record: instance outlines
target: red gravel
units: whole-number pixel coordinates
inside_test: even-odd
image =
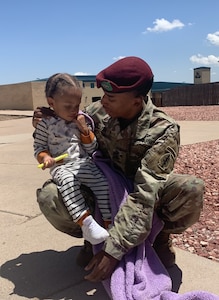
[[[219,192],[219,140],[215,140],[213,141],[205,142],[181,146],[180,153],[175,165],[175,172],[183,174],[192,174],[204,180],[205,184],[204,205],[199,222],[198,222],[188,229],[183,234],[177,235],[173,235],[173,241],[175,246],[209,259],[219,262]],[[167,107],[162,109],[176,120],[211,121],[219,121],[219,105],[217,106],[205,106],[183,107]]]
[[[160,109],[167,113],[171,116],[176,120],[180,121],[184,120],[193,121],[219,121],[219,105],[213,105],[211,106],[188,106],[168,107],[161,107]]]

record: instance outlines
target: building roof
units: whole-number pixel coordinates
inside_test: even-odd
[[[77,80],[85,82],[95,82],[96,80],[96,75],[72,75],[77,78]],[[36,78],[38,79],[34,80],[35,81],[47,81],[48,78]]]
[[[186,83],[172,82],[154,82],[151,90],[153,91],[151,92],[159,92],[171,89],[178,87],[187,85],[191,85],[190,83]],[[96,75],[74,75],[77,79],[77,80],[85,82],[95,82],[96,80]],[[49,78],[46,78],[42,79],[38,79],[34,81],[45,81]]]
[[[210,70],[212,68],[208,67],[196,67],[198,68],[194,68],[194,70],[197,70],[200,69],[198,70],[203,69]]]
[[[151,90],[153,91],[151,92],[159,92],[172,89],[178,87],[189,85],[193,85],[191,83],[187,83],[171,82],[154,82]]]

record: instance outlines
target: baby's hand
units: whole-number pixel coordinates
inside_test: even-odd
[[[78,128],[82,134],[87,135],[89,134],[89,129],[86,123],[84,115],[79,115],[78,114],[77,119],[74,120],[74,121],[78,127]]]
[[[42,168],[44,170],[47,168],[49,168],[53,166],[56,162],[55,163],[55,159],[48,155],[49,156],[45,156],[44,159],[43,164],[44,164]]]

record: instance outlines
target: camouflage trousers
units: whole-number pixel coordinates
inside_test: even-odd
[[[171,174],[168,179],[163,190],[159,193],[159,199],[155,207],[155,210],[164,223],[163,231],[170,233],[181,233],[199,220],[200,215],[203,205],[204,184],[202,180],[191,175]],[[80,226],[73,222],[72,218],[69,214],[55,185],[51,180],[49,180],[44,183],[43,187],[37,190],[37,201],[42,212],[47,219],[54,227],[60,231],[75,237],[81,238],[82,234]],[[81,190],[92,213],[94,210],[95,202],[93,196],[89,190],[84,185]]]

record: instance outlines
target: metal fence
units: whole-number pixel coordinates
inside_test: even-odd
[[[214,83],[202,84],[197,84],[179,87],[175,88],[152,95],[152,99],[155,105],[164,107],[171,106],[192,106],[215,105],[219,105],[219,82]]]

